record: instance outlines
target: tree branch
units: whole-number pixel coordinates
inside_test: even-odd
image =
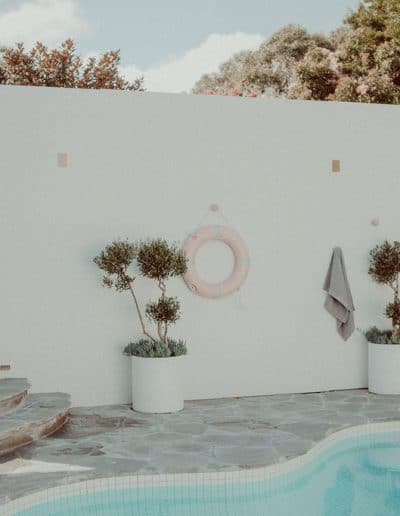
[[[157,322],[157,330],[159,337],[162,343],[163,341],[164,345],[165,343],[163,339],[162,324],[161,322]]]
[[[160,338],[161,342],[167,347],[168,347],[167,334],[168,328],[168,324],[166,321],[164,324],[164,329],[162,332],[162,328],[161,324],[163,323],[158,323],[158,331]],[[160,278],[158,280],[158,286],[162,292],[161,297],[161,298],[165,298],[166,294],[166,286],[164,281]]]
[[[145,327],[144,321],[141,313],[137,298],[135,294],[134,290],[132,286],[132,282],[130,280],[128,283],[129,292],[130,291],[134,301],[136,309],[138,315],[142,330],[142,333],[148,337],[154,342],[156,342],[156,339],[150,335],[147,331]]]
[[[165,297],[166,293],[166,287],[165,282],[161,279],[158,280],[158,285],[160,289],[162,292],[162,297]]]

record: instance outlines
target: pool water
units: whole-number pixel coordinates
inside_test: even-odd
[[[138,489],[122,489],[88,493],[83,495],[60,499],[17,512],[17,514],[29,516],[72,515],[202,516],[400,516],[400,433],[391,433],[379,433],[366,436],[347,438],[332,445],[305,466],[288,473],[265,480],[211,484],[186,485],[169,487],[149,487]]]

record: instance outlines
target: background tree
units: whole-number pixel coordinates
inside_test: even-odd
[[[193,90],[194,93],[253,96],[276,96],[297,99],[310,99],[396,104],[400,103],[400,0],[364,0],[357,9],[344,20],[344,25],[334,31],[327,37],[316,34],[309,35],[306,30],[298,26],[290,25],[276,32],[273,36],[262,43],[259,49],[238,54],[225,63],[221,65],[218,72],[204,76],[197,82]]]
[[[304,28],[294,25],[290,25],[279,30],[270,38],[263,42],[257,50],[237,53],[229,60],[221,65],[217,73],[204,75],[195,85],[192,92],[209,94],[255,96],[256,95],[285,96],[296,79],[296,67],[310,49],[319,48],[332,49],[331,41],[319,34],[310,35]]]
[[[340,68],[340,78],[335,95],[335,100],[355,100],[363,102],[370,102],[396,104],[400,102],[400,2],[396,0],[364,0],[356,11],[346,18],[345,23],[346,32],[336,51]]]
[[[297,64],[296,69],[297,82],[288,90],[288,98],[310,100],[322,100],[331,99],[335,91],[339,79],[337,61],[333,52],[325,48],[316,47],[309,50],[300,62]]]
[[[243,83],[248,69],[251,69],[253,60],[253,53],[249,51],[243,51],[236,54],[226,62],[221,64],[217,73],[206,74],[201,77],[194,87],[193,93],[202,93],[210,95],[243,95]]]
[[[77,53],[75,45],[72,39],[68,39],[61,44],[59,48],[49,49],[39,41],[31,50],[26,50],[23,44],[19,43],[14,47],[0,49],[0,84],[13,85],[60,87],[68,88],[111,89],[139,91],[143,91],[143,76],[131,83],[123,78],[119,73],[120,51],[108,51],[98,58],[90,57],[85,63]]]

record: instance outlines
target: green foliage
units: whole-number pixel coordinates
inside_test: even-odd
[[[397,298],[395,301],[390,303],[386,306],[385,313],[386,317],[392,320],[392,323],[394,327],[399,327],[400,325],[400,302]]]
[[[200,93],[222,95],[226,94],[235,95],[241,94],[240,87],[245,89],[247,83],[252,89],[258,81],[264,81],[256,76],[261,72],[256,68],[254,57],[252,51],[242,51],[235,54],[231,59],[221,64],[217,73],[204,74],[194,87],[193,92]]]
[[[121,75],[120,66],[120,51],[109,51],[98,57],[93,56],[85,59],[78,55],[75,43],[72,39],[67,39],[56,48],[50,49],[39,41],[28,51],[21,42],[12,47],[6,48],[0,47],[0,84],[26,86],[38,86],[72,88],[103,89],[113,89],[135,91],[143,91],[143,77],[139,77],[131,83]]]
[[[259,84],[258,90],[262,92],[265,91],[265,86],[272,88],[278,94],[287,93],[296,76],[296,67],[310,50],[317,48],[330,48],[330,43],[328,39],[319,34],[310,35],[304,28],[296,25],[289,25],[279,30],[263,43],[260,47],[254,54],[259,66],[267,72],[264,76],[264,84]]]
[[[391,340],[397,339],[400,334],[400,310],[399,287],[400,261],[400,242],[396,241],[392,243],[386,240],[380,245],[378,245],[370,251],[370,263],[368,271],[369,275],[378,283],[388,285],[393,291],[393,301],[386,306],[385,313],[386,317],[392,320],[393,335]]]
[[[129,343],[125,348],[123,353],[127,356],[137,356],[149,358],[156,357],[154,358],[170,357],[170,352],[169,348],[164,345],[161,341],[153,341],[145,339],[141,339],[137,341]]]
[[[400,272],[400,242],[396,241],[392,243],[386,240],[385,240],[383,244],[377,246],[370,251],[370,264],[368,272],[375,281],[393,287],[398,280],[398,276]]]
[[[345,20],[346,31],[342,33],[343,37],[337,44],[335,54],[338,61],[338,70],[340,78],[333,99],[338,100],[378,103],[400,104],[400,2],[396,0],[367,0],[360,3],[359,8],[348,16]]]
[[[181,250],[174,244],[170,244],[165,240],[160,238],[143,242],[139,245],[137,257],[137,264],[142,275],[152,279],[164,281],[170,277],[182,275],[187,269],[187,259]]]
[[[370,342],[376,344],[400,344],[400,336],[398,335],[393,336],[393,330],[380,330],[375,326],[368,330],[365,334],[366,339]]]
[[[357,102],[359,98],[358,85],[358,81],[351,77],[346,76],[340,78],[335,90],[334,97],[335,100],[338,101]]]
[[[400,0],[366,0],[360,3],[360,7],[346,18],[343,26],[335,30],[327,37],[316,34],[309,34],[304,28],[292,25],[282,28],[262,43],[258,49],[239,53],[221,65],[217,73],[205,75],[196,84],[192,92],[209,94],[251,96],[277,96],[290,98],[397,104],[400,104]]]
[[[137,255],[137,249],[135,245],[125,241],[113,241],[111,245],[106,246],[104,250],[97,256],[93,260],[96,265],[105,273],[103,277],[103,285],[109,288],[113,287],[118,291],[128,290],[134,278],[128,275],[127,270]]]
[[[183,274],[187,269],[187,258],[176,244],[169,244],[163,239],[155,239],[137,244],[133,244],[126,241],[115,241],[109,245],[97,256],[92,261],[104,272],[103,285],[110,288],[114,287],[118,291],[129,291],[132,296],[141,327],[142,333],[147,339],[132,343],[124,351],[139,356],[173,356],[186,353],[186,348],[182,341],[173,341],[167,337],[169,325],[176,323],[180,316],[180,305],[177,297],[167,297],[166,292],[166,279]],[[153,337],[147,330],[133,285],[135,277],[128,274],[128,268],[135,260],[141,275],[156,280],[161,293],[160,298],[156,301],[146,304],[146,314],[149,319],[156,323],[158,338]]]
[[[172,339],[167,339],[167,347],[163,342],[159,341],[154,342],[146,339],[141,339],[137,341],[129,343],[124,350],[124,354],[127,356],[137,356],[147,358],[162,358],[186,355],[187,351],[186,344],[181,340],[176,341]]]
[[[400,17],[400,5],[398,0],[363,0],[360,4],[358,9],[350,14],[346,19],[346,23],[354,29],[368,28],[380,35],[382,39],[386,37],[390,37],[398,31],[394,27],[399,23]]]
[[[178,340],[168,339],[168,346],[171,352],[171,356],[180,356],[185,355],[187,354],[187,350],[186,343],[182,340]]]
[[[285,96],[296,78],[296,66],[311,48],[318,47],[332,49],[332,44],[329,39],[319,34],[310,34],[303,28],[296,25],[289,25],[282,28],[261,44],[259,48],[254,51],[240,52],[221,65],[217,73],[204,75],[195,85],[193,89],[193,93],[248,96],[260,95]]]
[[[370,28],[363,28],[348,32],[339,51],[339,56],[343,72],[351,76],[362,76],[367,74],[370,69],[374,68],[375,64],[375,53],[377,42],[375,33]]]
[[[301,89],[294,89],[289,92],[289,97],[322,100],[326,99],[335,92],[336,85],[338,81],[338,75],[332,68],[330,56],[331,52],[325,49],[317,48],[313,48],[307,53],[297,67],[297,76],[300,82],[300,88],[304,88],[304,93],[301,93]],[[297,95],[293,95],[293,91],[298,91]]]
[[[179,313],[180,305],[178,299],[174,297],[161,296],[156,302],[149,302],[146,306],[146,314],[149,319],[157,323],[166,323],[171,324],[175,323],[179,318]]]
[[[365,103],[398,104],[400,101],[400,90],[387,75],[375,69],[369,72],[362,80],[357,87],[358,100]]]

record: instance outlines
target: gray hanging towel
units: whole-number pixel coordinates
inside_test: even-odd
[[[340,247],[336,247],[333,251],[331,260],[324,284],[323,288],[328,294],[326,301],[325,306],[328,311],[337,321],[337,326],[338,332],[344,340],[348,339],[355,329],[354,320],[354,307],[345,267],[343,255],[342,251]]]

